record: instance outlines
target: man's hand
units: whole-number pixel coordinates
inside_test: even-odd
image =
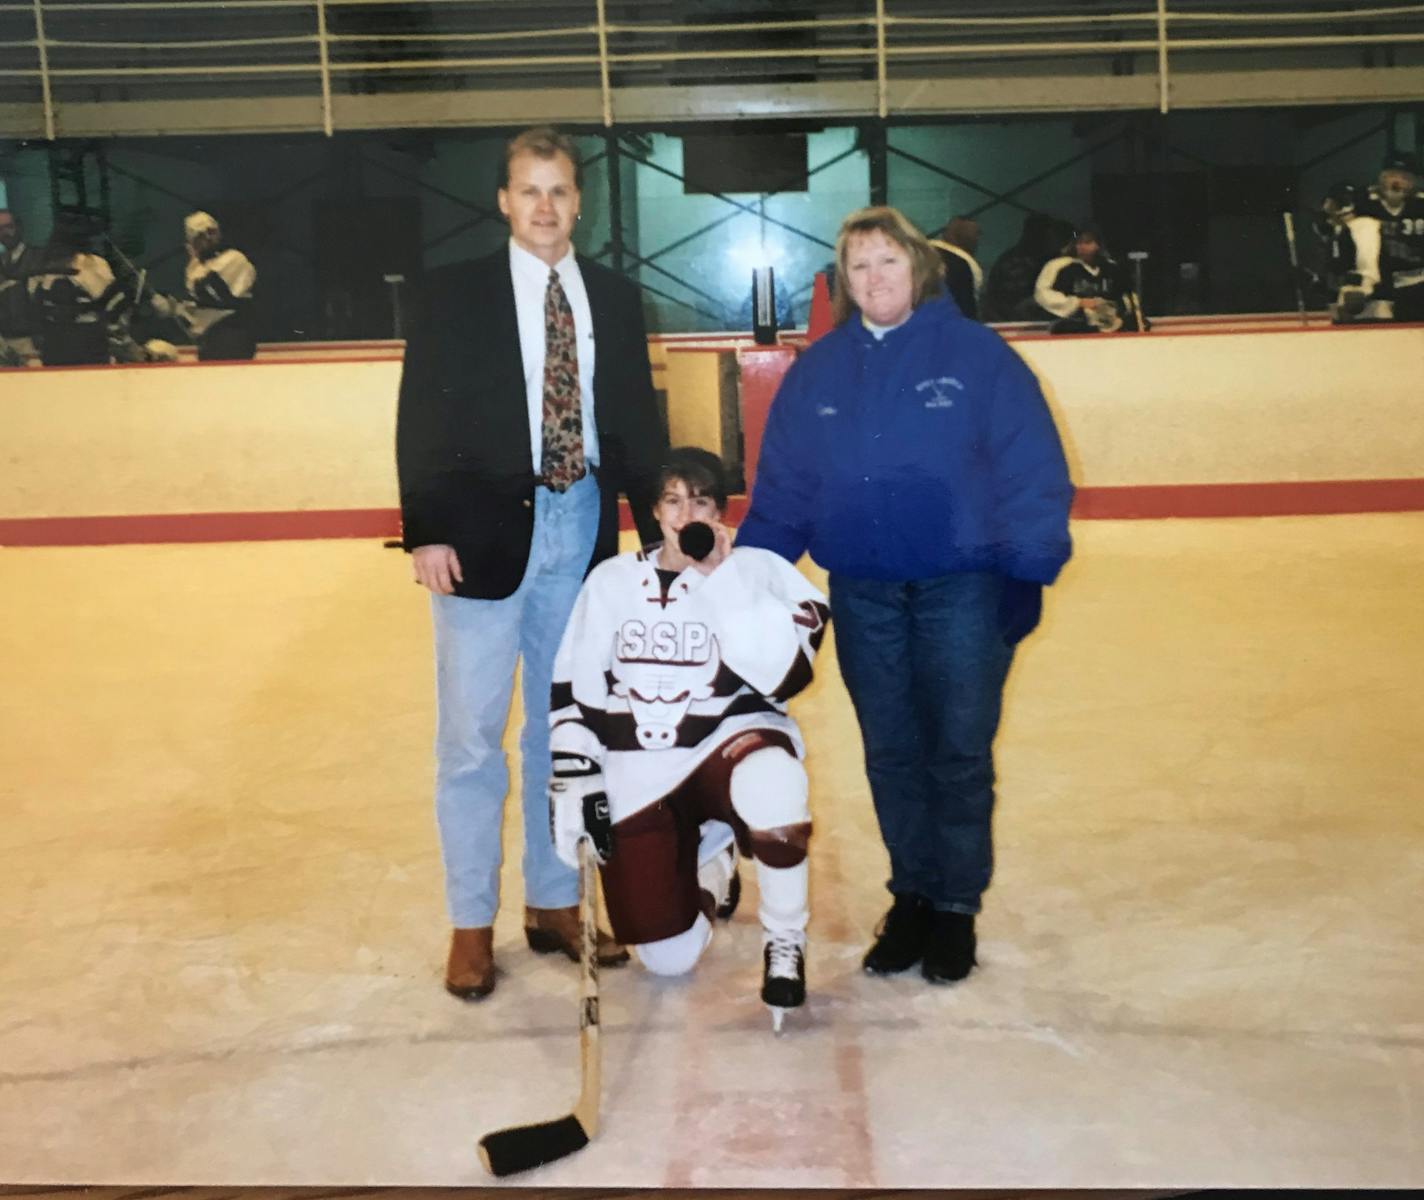
[[[559,858],[573,869],[578,869],[578,843],[587,833],[600,863],[606,863],[613,853],[611,818],[600,765],[584,755],[554,751],[549,789],[551,835]]]
[[[417,547],[412,554],[414,581],[437,594],[450,595],[454,593],[456,583],[463,583],[463,576],[457,556],[452,546],[441,544]]]

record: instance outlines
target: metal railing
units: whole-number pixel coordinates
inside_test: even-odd
[[[325,134],[337,128],[335,93],[395,89],[480,91],[494,86],[531,91],[549,86],[597,88],[604,127],[620,120],[620,100],[629,88],[791,78],[799,82],[857,81],[873,86],[874,104],[864,113],[884,118],[907,107],[894,101],[897,81],[950,76],[976,66],[1106,59],[1114,73],[1155,74],[1158,110],[1171,107],[1173,72],[1186,56],[1235,51],[1328,55],[1351,49],[1390,56],[1424,44],[1424,3],[1257,3],[1224,9],[1196,0],[1141,0],[1112,12],[1087,12],[1042,0],[1013,6],[956,5],[954,16],[928,0],[840,0],[816,5],[817,15],[758,21],[626,20],[621,15],[657,7],[599,0],[531,6],[494,0],[143,0],[8,0],[0,3],[0,104],[39,101],[45,138],[59,135],[64,103],[155,98],[215,100],[297,94],[314,100]],[[1076,96],[1064,108],[1092,108],[1092,97]]]

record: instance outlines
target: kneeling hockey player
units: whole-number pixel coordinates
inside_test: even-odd
[[[681,975],[692,970],[712,938],[714,916],[730,917],[739,896],[738,851],[755,859],[763,930],[763,999],[778,1029],[785,1010],[804,1004],[810,816],[802,739],[785,703],[807,685],[829,614],[825,598],[788,563],[766,550],[733,547],[722,518],[727,491],[721,461],[707,451],[683,447],[670,453],[654,511],[665,540],[600,564],[584,583],[553,668],[551,822],[556,847],[563,860],[576,865],[578,840],[588,832],[600,858],[606,904],[613,931],[654,974]]]

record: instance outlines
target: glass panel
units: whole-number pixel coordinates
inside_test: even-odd
[[[628,266],[647,291],[650,326],[661,332],[751,330],[751,274],[757,267],[772,267],[775,276],[779,326],[805,325],[814,275],[832,261],[835,234],[846,213],[867,203],[869,188],[869,158],[857,148],[854,128],[834,128],[808,134],[807,142],[808,190],[804,192],[686,195],[683,191],[683,140],[675,134],[642,134],[627,156],[635,165],[633,188],[624,187],[625,227],[631,233]]]

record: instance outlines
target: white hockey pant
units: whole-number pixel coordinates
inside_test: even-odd
[[[699,912],[692,926],[680,933],[661,940],[637,945],[632,948],[644,967],[654,974],[668,976],[682,975],[691,971],[698,961],[712,938],[713,928],[706,916]]]

